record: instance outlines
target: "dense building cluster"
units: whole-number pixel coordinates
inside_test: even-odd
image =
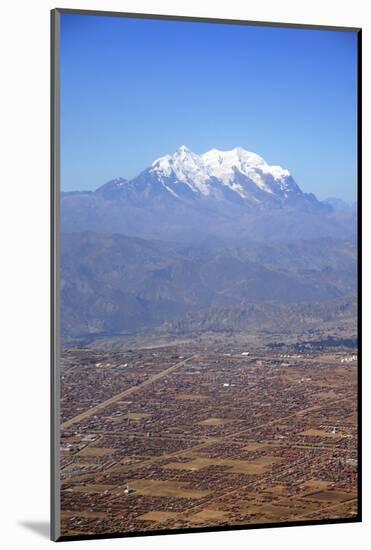
[[[311,350],[300,353],[289,349],[283,350],[210,349],[184,346],[112,352],[85,349],[63,351],[61,371],[62,414],[61,435],[61,503],[62,535],[79,535],[243,524],[270,523],[316,519],[350,518],[357,513],[357,369],[356,350]]]

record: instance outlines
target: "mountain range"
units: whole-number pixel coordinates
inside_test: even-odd
[[[61,252],[62,332],[65,337],[76,337],[80,334],[115,334],[147,330],[168,321],[182,318],[212,308],[215,314],[216,308],[250,303],[271,304],[290,304],[340,299],[356,294],[356,251],[352,242],[339,239],[323,239],[290,243],[273,243],[265,245],[255,242],[246,242],[244,246],[212,244],[192,245],[143,239],[133,237],[82,232],[63,234]],[[229,312],[230,330],[234,326]]]
[[[270,165],[260,156],[238,147],[230,151],[211,150],[201,155],[195,154],[183,145],[172,155],[166,155],[154,161],[152,165],[131,180],[120,178],[109,181],[94,191],[69,192],[61,194],[61,219],[63,232],[92,231],[102,233],[119,233],[153,239],[192,241],[209,236],[228,239],[289,240],[299,238],[338,237],[340,233],[345,237],[354,237],[356,229],[355,209],[334,208],[334,198],[327,202],[320,201],[312,194],[303,192],[287,169]]]
[[[61,213],[62,227],[61,250],[62,338],[67,342],[89,335],[139,333],[161,327],[173,332],[203,330],[252,330],[255,325],[284,326],[289,330],[290,325],[311,326],[330,316],[353,317],[357,282],[356,227],[356,209],[335,198],[320,202],[313,194],[303,192],[287,169],[270,165],[260,156],[240,148],[229,151],[212,150],[199,156],[183,146],[172,155],[164,155],[131,181],[120,178],[108,182],[95,190],[61,193]]]

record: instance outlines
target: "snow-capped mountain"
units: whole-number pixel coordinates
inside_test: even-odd
[[[228,151],[213,149],[201,155],[194,153],[185,146],[181,146],[173,155],[168,154],[156,160],[135,178],[130,181],[120,178],[109,182],[96,191],[107,198],[115,198],[119,196],[129,201],[137,201],[161,199],[167,200],[170,198],[182,201],[193,201],[201,198],[204,204],[206,200],[226,200],[233,203],[242,203],[248,207],[295,205],[319,205],[314,196],[309,194],[304,194],[296,183],[288,170],[276,165],[269,165],[261,156],[238,147]]]
[[[333,207],[320,201],[312,194],[303,192],[287,169],[276,165],[271,165],[259,155],[238,147],[228,151],[213,149],[202,154],[196,154],[183,145],[174,153],[159,158],[132,180],[118,178],[110,181],[93,192],[82,192],[62,193],[62,225],[64,232],[89,230],[106,233],[119,233],[147,238],[176,239],[191,239],[198,235],[220,236],[224,238],[275,239],[312,238],[323,236],[336,236],[340,233],[354,235],[354,215],[346,212],[335,216]]]
[[[303,193],[286,168],[270,165],[260,156],[238,147],[229,151],[212,150],[199,155],[182,146],[173,154],[160,157],[133,179],[115,178],[96,190],[61,194],[62,337],[79,339],[94,333],[118,334],[124,331],[147,330],[166,325],[165,330],[191,332],[205,330],[251,330],[255,325],[276,331],[282,323],[282,316],[290,320],[284,330],[302,326],[304,316],[311,328],[334,311],[333,302],[355,293],[356,275],[355,255],[356,211],[350,208],[336,211],[331,204],[324,204],[311,194]],[[336,315],[342,316],[354,306],[341,302]],[[318,310],[307,303],[331,299]]]
[[[301,191],[293,179],[288,170],[278,166],[269,165],[261,156],[238,147],[228,151],[213,149],[203,154],[198,155],[189,150],[186,146],[182,146],[172,155],[165,155],[154,162],[148,172],[150,176],[155,176],[168,192],[179,198],[192,191],[195,195],[212,196],[218,198],[225,197],[226,191],[231,198],[230,192],[236,194],[239,198],[246,199],[258,204],[273,198],[285,201],[292,195],[302,195]]]

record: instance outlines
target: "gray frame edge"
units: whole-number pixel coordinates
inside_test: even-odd
[[[278,28],[287,28],[309,30],[351,32],[357,32],[361,30],[361,27],[357,27],[322,25],[307,23],[294,23],[280,22],[258,21],[243,19],[236,19],[220,18],[201,16],[191,16],[164,14],[125,12],[120,12],[105,10],[95,10],[72,8],[57,8],[54,10],[61,14],[115,17],[158,20],[202,23],[221,24],[249,26],[258,26]]]
[[[50,153],[51,185],[50,189],[51,211],[51,237],[50,241],[51,265],[51,279],[50,283],[51,313],[50,325],[51,333],[50,405],[51,409],[50,430],[50,450],[51,454],[50,481],[50,497],[51,501],[50,514],[50,538],[56,542],[60,536],[60,461],[59,450],[60,428],[60,380],[59,373],[60,351],[60,332],[59,313],[60,309],[59,288],[60,267],[59,252],[60,203],[59,199],[60,191],[60,15],[59,10],[51,10],[51,92]]]

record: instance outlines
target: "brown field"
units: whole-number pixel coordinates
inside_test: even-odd
[[[314,429],[309,429],[300,433],[299,435],[311,437],[321,437],[337,439],[342,438],[342,435],[338,433],[333,434],[333,433],[324,430]]]
[[[315,479],[304,482],[306,483],[305,484],[305,487],[309,489],[318,490],[326,488],[330,486],[332,484],[328,481],[321,480]]]
[[[201,523],[213,521],[217,521],[226,520],[228,517],[228,513],[220,510],[215,510],[205,509],[195,514],[190,516],[190,521],[193,523]]]
[[[112,454],[113,451],[114,453],[114,449],[107,448],[91,447],[87,447],[78,452],[79,456],[88,457],[103,457],[106,455]]]
[[[311,493],[310,497],[318,501],[322,501],[322,500],[330,502],[341,502],[354,499],[355,495],[354,493],[349,493],[338,491],[321,491],[323,492]]]
[[[252,475],[263,473],[267,465],[269,465],[278,460],[273,457],[266,456],[255,460],[256,461],[250,461],[230,459],[212,459],[201,457],[196,458],[186,462],[171,463],[164,466],[164,468],[169,469],[188,470],[195,471],[205,469],[211,466],[219,466],[224,467],[231,472],[238,473],[244,473]]]
[[[152,480],[144,479],[133,479],[130,484],[134,486],[137,493],[141,495],[169,497],[198,499],[209,494],[209,491],[193,490],[191,484],[171,481]],[[118,488],[117,491],[122,492]]]
[[[150,416],[148,413],[128,413],[127,418],[130,420],[136,420],[134,421],[140,420],[144,418],[146,418]]]

